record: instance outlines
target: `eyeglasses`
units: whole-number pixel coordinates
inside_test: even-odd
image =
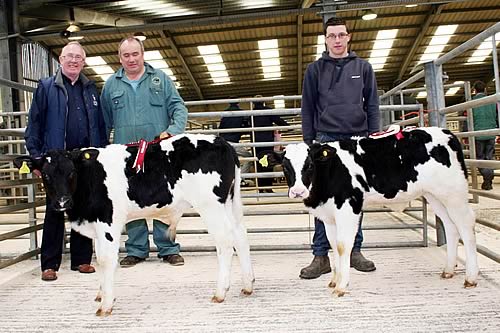
[[[326,38],[336,40],[334,39],[339,38],[341,40],[345,39],[349,34],[345,32],[340,32],[338,35],[333,33],[327,35]]]
[[[84,60],[84,58],[80,55],[66,54],[68,55],[61,56],[65,59],[69,59],[69,60],[73,59],[78,62],[80,62]]]

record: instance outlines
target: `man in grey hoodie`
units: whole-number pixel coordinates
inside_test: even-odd
[[[348,139],[353,136],[364,136],[379,131],[380,125],[379,107],[375,75],[371,65],[366,61],[361,59],[353,52],[348,52],[348,46],[351,36],[345,21],[335,17],[326,21],[324,29],[326,45],[328,50],[323,52],[322,57],[309,65],[305,73],[301,106],[303,139],[305,143],[311,144],[315,140],[319,142],[329,142],[344,139]],[[311,264],[301,270],[300,277],[304,279],[313,279],[331,271],[328,253],[330,247],[322,220],[315,219],[315,230],[312,247],[314,258]],[[363,256],[360,251],[363,238],[360,221],[351,256],[351,266],[360,271],[367,272],[376,270],[374,263]]]

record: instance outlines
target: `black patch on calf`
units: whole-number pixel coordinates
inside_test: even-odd
[[[360,193],[359,189],[355,189],[352,184],[352,178],[349,171],[340,159],[338,155],[335,155],[320,162],[316,159],[313,163],[312,181],[313,187],[309,197],[303,201],[307,207],[315,208],[325,203],[331,198],[334,198],[334,202],[337,208],[341,208],[344,203],[357,195],[356,193]],[[309,157],[317,155],[316,149],[321,149],[320,145],[316,146],[311,146]]]
[[[113,242],[113,238],[110,233],[106,232],[105,235],[105,237],[108,241]]]
[[[451,167],[451,163],[449,154],[447,150],[444,146],[440,145],[438,145],[432,149],[430,153],[431,157],[435,159],[437,162],[442,164],[447,167]]]
[[[398,141],[395,136],[390,136],[385,138],[375,139],[368,138],[360,140],[359,143],[364,153],[360,155],[355,154],[355,161],[364,168],[367,184],[388,199],[394,198],[399,191],[407,191],[409,181],[414,183],[417,179],[418,173],[415,168],[418,165],[429,161],[430,157],[426,149],[425,144],[432,141],[432,137],[426,132],[419,130],[414,130],[407,132],[402,132],[404,137]]]
[[[112,203],[108,196],[108,191],[104,181],[106,178],[106,173],[102,164],[96,160],[88,160],[76,158],[74,162],[77,170],[78,178],[76,190],[73,196],[74,207],[66,212],[71,221],[80,221],[85,220],[92,222],[100,221],[111,225],[112,221],[113,208]]]
[[[130,147],[126,149],[132,154],[126,161],[125,174],[129,183],[128,198],[136,202],[141,208],[154,205],[158,208],[171,204],[174,199],[169,187],[173,189],[181,177],[183,171],[193,174],[198,172],[207,173],[213,172],[221,174],[221,181],[218,186],[214,186],[213,191],[219,198],[219,202],[224,203],[229,196],[234,197],[235,165],[239,166],[238,158],[234,149],[223,138],[217,137],[213,143],[203,140],[198,140],[196,148],[188,137],[183,137],[172,142],[173,150],[167,152],[162,150],[160,144],[149,145],[144,160],[144,170],[138,173],[132,168],[139,147]]]
[[[127,150],[132,155],[126,159],[126,166],[124,172],[128,180],[129,187],[127,194],[130,200],[134,201],[142,208],[154,205],[159,208],[172,203],[172,195],[168,188],[168,181],[172,178],[171,169],[166,153],[162,151],[159,144],[154,144],[148,146],[144,161],[144,167],[143,171],[138,172],[132,167],[134,163],[138,150],[138,146],[132,147],[128,147]]]
[[[462,148],[462,147],[459,140],[451,133],[451,131],[444,129],[446,130],[443,130],[444,133],[449,135],[451,137],[450,138],[448,142],[449,147],[456,153],[457,157],[458,160],[461,166],[465,178],[467,179],[468,176],[463,153]]]

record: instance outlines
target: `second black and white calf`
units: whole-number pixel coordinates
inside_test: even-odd
[[[104,148],[72,151],[51,151],[39,160],[21,156],[15,163],[19,167],[25,161],[31,168],[41,170],[47,193],[56,210],[66,211],[73,228],[84,235],[94,239],[99,272],[101,276],[99,293],[97,299],[101,300],[97,315],[107,315],[111,313],[114,299],[113,290],[114,274],[117,264],[121,232],[125,222],[139,218],[155,218],[170,224],[170,229],[174,233],[181,216],[186,209],[193,207],[208,226],[208,231],[215,239],[219,267],[216,291],[211,301],[222,302],[230,285],[230,269],[234,246],[240,259],[243,281],[243,294],[252,294],[254,278],[245,228],[242,223],[242,206],[240,194],[240,170],[237,156],[233,148],[221,138],[204,135],[179,135],[149,146],[144,157],[144,171],[138,172],[132,167],[139,147],[128,147],[124,145],[110,145]]]
[[[475,216],[468,202],[467,172],[462,151],[458,140],[450,131],[438,128],[422,128],[402,131],[397,134],[377,139],[367,138],[344,140],[332,143],[307,145],[303,144],[287,145],[284,154],[269,152],[267,158],[269,164],[282,164],[289,188],[289,197],[294,198],[303,198],[305,204],[313,214],[324,222],[327,235],[334,254],[334,273],[330,285],[339,297],[345,293],[349,280],[350,255],[364,203],[376,203],[407,202],[420,196],[425,197],[434,211],[443,221],[447,239],[447,262],[441,277],[452,278],[455,269],[459,237],[463,239],[466,255],[466,267],[465,288],[477,285],[478,269],[474,227]]]

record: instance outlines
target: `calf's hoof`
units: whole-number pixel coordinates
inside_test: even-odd
[[[453,273],[445,272],[443,271],[441,274],[441,278],[444,279],[449,279],[453,278],[454,274]]]
[[[345,290],[335,289],[334,288],[333,294],[338,297],[342,297],[344,296],[346,292]]]
[[[473,288],[477,286],[477,282],[471,282],[467,280],[465,280],[464,284],[464,288]]]
[[[99,308],[96,312],[96,316],[102,317],[106,317],[111,315],[112,311],[112,308],[108,309],[109,310],[104,310],[101,308]]]
[[[224,300],[224,298],[220,298],[216,296],[213,296],[211,300],[212,303],[222,303]]]
[[[252,290],[244,289],[242,289],[241,292],[242,295],[244,295],[248,296],[252,294],[253,292]]]

